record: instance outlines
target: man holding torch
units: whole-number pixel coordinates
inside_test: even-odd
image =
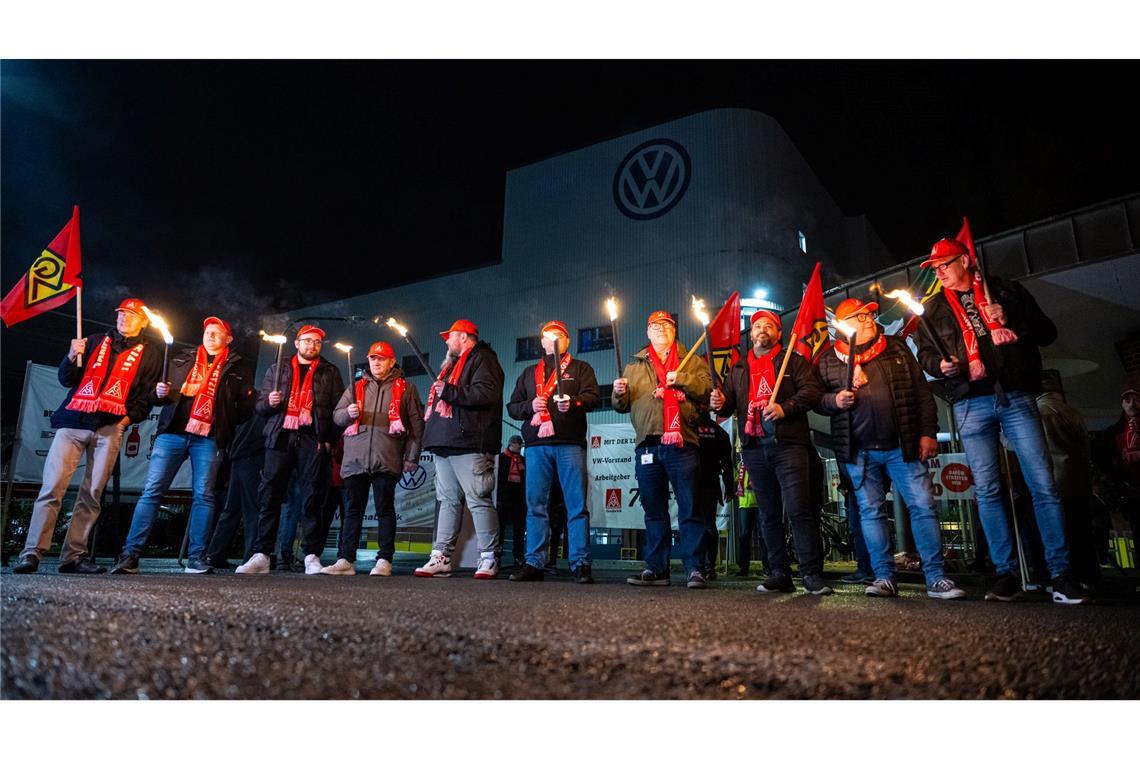
[[[267,574],[270,570],[270,556],[275,546],[283,501],[291,477],[295,471],[300,481],[302,533],[305,573],[310,576],[321,572],[320,558],[327,529],[323,513],[331,477],[331,450],[341,433],[333,419],[333,409],[345,390],[339,369],[321,357],[325,333],[320,327],[305,324],[297,333],[294,343],[297,352],[289,361],[266,368],[255,410],[264,419],[265,457],[258,493],[259,510],[258,533],[253,555],[234,572],[241,574]]]
[[[418,466],[423,435],[423,407],[416,386],[407,382],[392,347],[387,342],[377,341],[370,346],[367,356],[370,371],[344,391],[333,413],[334,422],[345,429],[343,441],[344,452],[340,468],[348,499],[338,545],[338,560],[322,572],[332,575],[354,575],[356,556],[369,489],[373,491],[379,528],[377,560],[370,575],[391,576],[394,555],[396,524],[395,495],[397,484],[404,473],[415,471]]]
[[[186,349],[171,359],[169,378],[154,385],[152,404],[162,407],[144,490],[135,507],[128,536],[112,573],[138,573],[138,557],[146,547],[159,505],[185,460],[189,458],[192,466],[193,500],[190,515],[187,573],[211,573],[213,568],[207,562],[208,534],[213,521],[216,475],[237,427],[252,416],[256,398],[253,388],[253,369],[245,359],[229,348],[233,339],[229,323],[212,315],[203,322],[202,344],[196,348]]]
[[[846,466],[858,502],[861,524],[876,579],[864,589],[867,596],[894,597],[898,595],[885,506],[888,478],[908,508],[914,540],[920,554],[928,597],[946,600],[963,598],[966,594],[945,576],[939,523],[929,471],[922,462],[937,455],[937,412],[928,384],[912,353],[901,338],[884,335],[873,318],[879,304],[850,297],[835,308],[835,325],[839,334],[833,348],[821,356],[818,369],[824,392],[817,410],[831,417],[832,444],[837,460]]]
[[[61,385],[70,389],[62,403],[50,418],[54,436],[44,464],[42,487],[34,505],[25,546],[13,573],[35,573],[44,554],[50,547],[62,499],[80,461],[87,461],[87,474],[80,485],[57,572],[87,574],[106,572],[88,557],[88,537],[100,513],[102,492],[113,471],[126,428],[147,418],[151,408],[150,394],[161,374],[161,352],[141,335],[148,322],[141,299],[127,298],[116,308],[116,325],[88,352],[88,338],[72,339],[68,354],[60,364],[58,376]],[[82,369],[76,362],[82,354],[84,363]]]
[[[545,356],[534,366],[522,370],[507,406],[508,413],[513,419],[524,420],[521,430],[525,446],[527,522],[527,542],[526,563],[509,578],[513,581],[542,581],[547,557],[549,527],[548,509],[552,482],[556,477],[562,488],[567,512],[567,540],[570,570],[578,583],[592,583],[588,512],[586,503],[587,483],[586,460],[587,426],[586,414],[600,405],[599,389],[592,365],[569,355],[569,331],[563,322],[555,320],[541,325],[540,334]]]
[[[942,296],[928,300],[927,322],[950,351],[950,359],[943,359],[930,335],[918,333],[918,357],[925,371],[935,378],[939,394],[952,404],[960,435],[973,476],[981,522],[998,577],[985,599],[1010,602],[1021,594],[1019,565],[1002,496],[999,449],[999,432],[1017,456],[1030,494],[1052,581],[1052,601],[1063,604],[1083,604],[1088,598],[1071,576],[1062,507],[1053,479],[1050,456],[1035,399],[1041,388],[1042,361],[1039,347],[1051,344],[1057,338],[1057,328],[1022,285],[993,278],[988,282],[980,274],[967,224],[955,240],[943,239],[935,243],[923,267],[932,267],[942,285]]]
[[[698,554],[706,526],[696,510],[696,503],[700,460],[698,431],[699,407],[708,403],[711,380],[706,364],[700,361],[682,362],[681,357],[687,349],[676,340],[676,323],[670,312],[659,310],[651,313],[647,320],[648,346],[630,359],[622,376],[614,381],[612,399],[614,411],[630,414],[635,431],[635,472],[645,516],[645,558],[647,567],[639,574],[626,579],[634,586],[670,586],[669,570],[671,535],[668,499],[670,485],[676,497],[681,538],[681,556],[689,588],[707,588],[707,580],[700,571]]]
[[[448,577],[452,572],[451,555],[455,548],[461,525],[463,501],[470,511],[478,538],[480,557],[475,579],[494,579],[498,573],[496,555],[499,537],[498,517],[491,498],[495,485],[494,460],[501,447],[504,373],[489,343],[479,340],[477,326],[469,320],[459,319],[440,335],[446,343],[448,352],[440,372],[429,393],[424,430],[424,448],[435,455],[435,486],[440,508],[434,545],[428,562],[413,573],[421,577]]]
[[[794,348],[781,346],[781,322],[778,315],[762,309],[751,316],[752,349],[731,369],[725,382],[711,394],[710,405],[725,418],[735,411],[741,431],[741,455],[758,500],[760,527],[768,555],[770,574],[756,589],[762,593],[794,591],[784,536],[784,512],[791,525],[794,544],[805,591],[818,596],[833,593],[822,577],[822,552],[817,514],[813,510],[809,484],[809,461],[811,441],[806,413],[817,404],[823,392],[811,366]],[[786,368],[777,389],[777,376],[786,359]]]

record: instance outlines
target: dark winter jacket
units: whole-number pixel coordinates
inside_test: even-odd
[[[856,391],[856,404],[861,393],[888,393],[894,414],[894,425],[898,434],[904,460],[913,461],[918,459],[920,437],[935,438],[938,430],[937,413],[933,397],[921,369],[906,344],[898,337],[888,336],[886,348],[873,360],[889,378],[886,388],[874,383]],[[857,449],[852,428],[850,410],[840,410],[836,405],[836,393],[846,388],[847,365],[836,356],[834,349],[828,349],[821,355],[818,368],[819,377],[824,391],[816,410],[831,417],[832,443],[838,461],[848,463],[853,462]]]
[[[552,396],[558,394],[556,389],[547,403],[554,429],[554,436],[540,439],[537,427],[531,424],[534,413],[532,404],[537,395],[535,372],[536,365],[529,366],[521,372],[507,407],[510,417],[517,420],[525,420],[520,430],[526,446],[569,444],[586,447],[587,425],[586,413],[596,409],[600,403],[599,387],[591,364],[572,358],[563,374],[562,392],[570,397],[570,410],[564,414],[558,410]],[[544,356],[545,373],[548,378],[554,367],[554,356]]]
[[[508,454],[504,451],[499,453],[498,459],[497,487],[495,492],[497,506],[520,506],[525,509],[526,476],[525,459],[520,462],[520,478],[518,483],[511,483],[509,479],[511,460]],[[523,457],[521,451],[519,457]]]
[[[736,472],[732,442],[730,437],[721,425],[715,423],[710,419],[700,420],[697,427],[700,440],[700,463],[698,485],[698,490],[702,495],[715,493],[717,503],[723,503],[730,498],[735,489]]]
[[[785,414],[784,418],[774,423],[777,443],[807,445],[811,443],[806,413],[816,406],[823,392],[812,366],[800,355],[793,350],[786,372],[775,401],[780,404]],[[748,413],[750,380],[748,359],[745,355],[730,371],[721,388],[725,401],[718,415],[724,418],[736,413],[743,447],[747,448],[760,444],[760,439],[743,433]],[[772,359],[777,374],[788,349],[786,348]]]
[[[502,403],[504,383],[504,374],[496,355],[488,343],[480,341],[470,350],[457,384],[445,383],[441,395],[442,399],[452,406],[453,417],[446,418],[433,411],[425,424],[423,449],[439,454],[483,452],[496,455],[502,447]]]
[[[400,418],[406,432],[397,436],[389,434],[388,410],[391,403],[395,379],[405,377],[400,367],[393,367],[388,376],[378,382],[369,371],[365,373],[366,382],[357,435],[343,437],[344,452],[340,468],[342,478],[380,472],[401,476],[405,462],[418,463],[424,431],[423,408],[417,387],[410,382],[406,383],[400,406]],[[355,383],[345,389],[333,413],[335,425],[346,428],[353,423],[346,409],[355,402]]]
[[[339,369],[331,362],[321,357],[320,362],[309,372],[316,372],[312,382],[313,400],[312,416],[313,420],[312,429],[318,441],[334,445],[342,432],[333,421],[333,410],[344,391],[344,385]],[[263,430],[266,448],[275,448],[282,432],[285,413],[287,409],[292,377],[292,360],[282,358],[278,388],[282,396],[281,403],[276,408],[269,405],[268,396],[274,390],[276,365],[270,365],[265,372],[255,409],[257,414],[266,420]]]
[[[1053,343],[1057,337],[1057,327],[1041,309],[1033,297],[1021,284],[990,277],[992,299],[1002,306],[1006,314],[1008,327],[1018,335],[1018,342],[994,347],[989,336],[979,338],[980,354],[986,366],[988,379],[973,383],[969,381],[966,350],[962,331],[945,294],[940,293],[926,302],[926,321],[942,340],[948,351],[960,361],[961,372],[953,378],[944,378],[940,369],[941,357],[936,347],[923,330],[917,331],[918,359],[923,369],[936,380],[935,391],[946,400],[953,402],[971,395],[987,395],[992,392],[992,380],[999,379],[1003,392],[1023,391],[1038,395],[1041,391],[1042,360],[1039,348]]]
[[[227,449],[233,439],[236,427],[252,417],[256,398],[253,386],[253,368],[248,361],[231,350],[222,369],[215,395],[214,417],[210,432],[219,450]],[[159,399],[151,388],[151,400],[154,406],[162,407],[156,434],[168,432],[184,432],[184,430],[169,431],[182,398],[181,389],[196,359],[197,348],[183,350],[170,360],[169,374],[170,392],[166,398]]]
[[[112,338],[107,375],[108,380],[118,355],[142,342],[145,346],[139,358],[139,366],[125,401],[126,413],[130,418],[130,424],[137,424],[149,416],[152,406],[152,392],[161,375],[163,347],[139,335],[128,339],[113,328],[104,334],[88,336],[83,367],[78,367],[74,361],[65,356],[59,365],[58,376],[60,384],[69,389],[63,402],[50,418],[52,429],[64,428],[94,430],[122,420],[122,416],[104,412],[80,412],[67,409],[89,363],[106,335]]]
[[[623,374],[630,384],[627,393],[621,396],[612,395],[613,409],[620,413],[630,413],[637,445],[641,446],[648,437],[660,438],[664,433],[663,400],[656,398],[657,377],[647,352],[652,348],[648,346],[630,358]],[[680,405],[681,433],[685,444],[699,446],[699,438],[696,428],[698,417],[698,406],[707,406],[711,387],[711,379],[705,362],[693,357],[678,373],[674,388],[684,392],[685,396]],[[676,344],[679,356],[684,357],[688,349],[678,340]]]

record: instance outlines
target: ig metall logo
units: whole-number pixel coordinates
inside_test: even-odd
[[[691,176],[691,159],[683,146],[672,140],[660,138],[645,142],[630,151],[621,163],[615,175],[613,185],[614,200],[619,210],[628,217],[635,220],[649,220],[662,216],[676,206],[686,192]]]

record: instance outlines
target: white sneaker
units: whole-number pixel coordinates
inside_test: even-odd
[[[249,560],[235,569],[235,574],[270,574],[270,559],[266,554],[260,553],[256,553],[251,556]]]
[[[428,561],[424,566],[415,569],[414,575],[421,577],[449,577],[452,572],[452,567],[450,558],[438,550],[433,550]]]
[[[498,563],[493,553],[481,555],[479,564],[474,576],[477,579],[494,579],[498,573]]]
[[[354,564],[343,558],[339,558],[333,565],[321,568],[319,572],[323,574],[348,576],[355,575],[356,572]]]
[[[319,556],[314,554],[309,554],[304,559],[305,575],[312,575],[321,574],[323,568],[320,562]]]
[[[369,573],[372,576],[383,576],[387,577],[392,575],[392,565],[390,561],[381,558],[377,560],[376,564]]]

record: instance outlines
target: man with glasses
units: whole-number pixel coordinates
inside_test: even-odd
[[[331,473],[331,450],[341,433],[333,419],[333,411],[345,388],[339,369],[320,357],[325,333],[320,327],[305,325],[299,330],[295,341],[296,355],[279,365],[275,364],[266,370],[255,412],[264,418],[265,457],[258,494],[259,511],[258,532],[253,555],[234,572],[241,574],[267,574],[270,570],[270,557],[276,542],[283,500],[291,477],[295,471],[300,481],[302,521],[302,547],[306,575],[321,573],[320,557],[329,525],[325,512]]]
[[[943,239],[935,243],[924,267],[933,267],[942,287],[942,296],[929,299],[925,319],[949,349],[950,359],[944,361],[932,340],[918,332],[918,359],[927,373],[936,379],[936,389],[952,406],[974,482],[981,523],[999,577],[984,598],[993,601],[1012,601],[1021,595],[1020,573],[1001,487],[999,435],[1003,435],[1010,449],[1015,452],[1030,493],[1052,580],[1052,601],[1062,604],[1082,604],[1088,599],[1072,578],[1061,503],[1054,483],[1047,444],[1035,398],[1041,391],[1042,360],[1039,348],[1055,342],[1058,329],[1023,286],[990,277],[989,290],[973,266],[967,246],[956,240]]]

